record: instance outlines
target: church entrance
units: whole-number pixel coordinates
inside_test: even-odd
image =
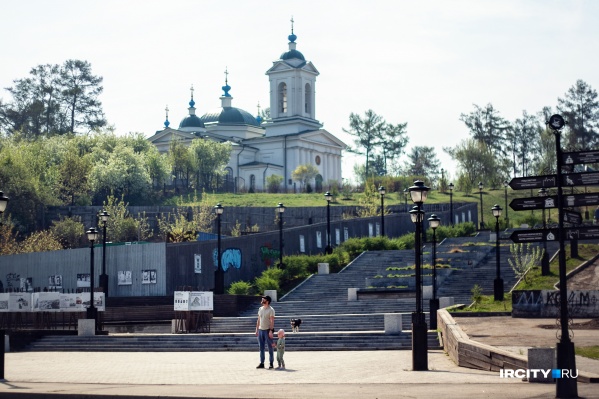
[[[323,190],[323,177],[319,174],[315,176],[315,192],[321,193]]]

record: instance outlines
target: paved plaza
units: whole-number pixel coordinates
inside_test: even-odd
[[[555,396],[554,384],[532,384],[516,379],[500,379],[498,373],[457,367],[442,351],[430,351],[429,356],[429,371],[417,372],[411,371],[411,351],[330,352],[290,352],[285,354],[287,370],[256,369],[258,354],[246,352],[211,352],[189,353],[39,352],[10,353],[6,355],[6,381],[0,384],[1,398],[179,398],[375,398],[420,398],[436,396],[447,398],[543,398]],[[599,398],[599,385],[578,383],[580,397]]]
[[[251,352],[19,352],[6,354],[5,382],[0,383],[0,398],[95,398],[280,398],[284,399],[319,398],[427,398],[438,396],[445,398],[546,398],[555,397],[555,384],[527,383],[519,379],[500,379],[499,373],[457,367],[443,351],[437,350],[428,351],[429,371],[411,372],[412,354],[411,350],[373,351],[351,351],[285,352],[286,370],[257,369],[258,350]],[[554,319],[520,319],[504,316],[500,317],[460,317],[455,320],[472,338],[484,343],[525,354],[528,347],[555,345],[555,332],[542,327]],[[599,330],[575,330],[574,341],[577,346],[595,345],[599,341]],[[577,368],[587,374],[599,377],[599,361],[577,357]],[[599,399],[599,384],[578,383],[579,397]]]

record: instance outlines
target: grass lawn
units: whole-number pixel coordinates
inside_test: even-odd
[[[494,295],[483,295],[479,304],[469,307],[467,306],[461,309],[452,309],[452,313],[455,312],[464,312],[468,313],[485,312],[511,312],[512,308],[511,293],[505,293],[503,301],[494,301]]]
[[[575,347],[575,351],[576,355],[578,355],[593,359],[595,359],[599,360],[599,346],[591,346],[589,347]]]

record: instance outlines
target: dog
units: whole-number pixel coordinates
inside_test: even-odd
[[[291,319],[290,322],[292,330],[293,333],[298,332],[301,325],[302,321],[301,319]]]

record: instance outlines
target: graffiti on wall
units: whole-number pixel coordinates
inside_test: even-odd
[[[552,317],[558,315],[560,304],[560,292],[556,290],[523,290],[521,291],[513,291],[512,296],[512,302],[513,314],[516,316],[520,315],[523,316]],[[599,316],[599,305],[598,301],[599,295],[599,291],[573,290],[568,292],[568,307],[573,315],[584,317],[595,317]]]
[[[223,271],[227,271],[231,266],[237,269],[241,269],[242,254],[240,249],[236,248],[227,248],[222,252],[221,257],[221,264]],[[218,259],[218,249],[215,248],[213,251],[213,262],[215,267],[217,267]]]
[[[260,247],[260,256],[263,264],[268,268],[272,266],[276,260],[280,259],[280,253],[279,249],[273,249],[271,244],[268,243]]]

